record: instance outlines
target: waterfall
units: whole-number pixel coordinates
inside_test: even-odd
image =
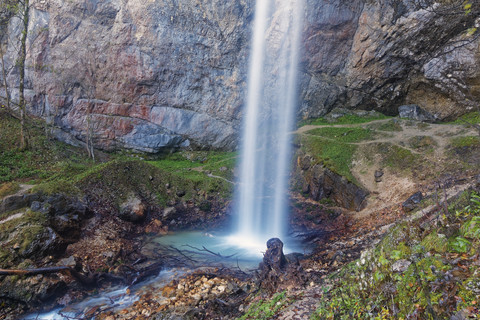
[[[246,108],[244,117],[239,168],[240,177],[235,199],[236,205],[235,211],[238,218],[234,238],[239,245],[248,246],[250,242],[253,246],[264,248],[266,240],[272,237],[284,237],[286,232],[285,228],[288,211],[288,177],[291,152],[291,134],[297,101],[297,72],[302,24],[303,6],[302,0],[257,0],[254,21],[247,90]]]

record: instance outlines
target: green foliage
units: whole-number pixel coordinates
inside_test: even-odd
[[[39,179],[43,180],[62,173],[69,174],[65,170],[65,163],[75,164],[87,166],[92,164],[85,155],[83,150],[69,146],[59,142],[51,141],[45,137],[45,132],[38,127],[32,125],[28,128],[29,136],[29,149],[21,151],[19,143],[20,139],[20,128],[19,121],[0,109],[0,183],[5,182],[11,182],[15,180],[26,180]]]
[[[473,239],[480,239],[480,216],[474,216],[462,226],[461,230],[461,234],[466,238]]]
[[[455,148],[475,147],[480,145],[480,138],[476,136],[467,136],[463,137],[459,137],[452,139],[451,140],[451,146]]]
[[[14,182],[9,182],[1,184],[0,185],[0,198],[13,194],[20,190],[20,187],[18,183]]]
[[[448,122],[451,124],[467,124],[465,125],[474,124],[480,124],[480,113],[479,111],[475,111],[464,115],[455,120],[456,121]]]
[[[397,119],[392,119],[392,120],[382,123],[375,124],[369,125],[370,128],[376,130],[390,132],[398,132],[403,131],[403,127],[401,125],[399,120]]]
[[[431,226],[431,230],[422,230],[426,227],[419,228],[420,221],[405,221],[391,229],[375,249],[364,252],[361,258],[344,267],[332,276],[329,287],[325,288],[325,294],[319,301],[319,306],[311,319],[407,319],[413,317],[417,319],[448,319],[456,312],[462,310],[476,310],[478,299],[477,293],[480,288],[480,268],[474,262],[478,258],[480,243],[480,216],[475,214],[480,210],[480,198],[474,193],[466,192],[455,205],[458,211],[468,211],[468,215],[457,215],[453,212],[447,212],[438,228]],[[444,234],[457,234],[448,241]],[[463,209],[457,207],[463,203]],[[444,277],[447,273],[451,277]]]
[[[344,128],[340,127],[325,127],[323,128],[319,128],[308,131],[307,134],[324,137],[324,138],[333,139],[340,142],[347,143],[352,143],[359,142],[365,140],[371,140],[375,134],[372,130],[359,127]]]
[[[409,150],[396,145],[388,144],[381,144],[379,147],[379,152],[383,154],[384,158],[384,165],[392,168],[396,168],[402,170],[408,169],[413,167],[415,162],[419,159],[419,156],[414,154]]]
[[[308,125],[321,125],[344,124],[357,124],[369,122],[376,120],[388,119],[389,117],[384,115],[380,113],[375,113],[373,114],[365,115],[365,116],[353,114],[347,114],[340,117],[336,119],[329,119],[322,117],[315,119],[305,120],[300,123],[299,126]]]
[[[449,249],[454,252],[459,253],[466,253],[470,249],[471,243],[471,242],[466,239],[462,237],[459,236],[454,238],[449,241]]]
[[[334,172],[344,177],[352,182],[357,182],[350,170],[350,166],[352,162],[353,156],[357,149],[357,146],[350,144],[334,141],[320,137],[304,135],[300,137],[301,144],[305,151],[315,157],[318,163],[322,164]]]
[[[248,320],[246,319],[255,320],[262,320],[275,319],[274,316],[291,301],[287,296],[285,291],[282,292],[276,293],[270,300],[264,300],[262,299],[255,303],[250,306],[247,311],[242,317],[238,318],[238,320]]]

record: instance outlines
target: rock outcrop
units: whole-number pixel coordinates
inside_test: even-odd
[[[173,0],[169,2],[128,0],[86,1],[37,0],[32,2],[27,61],[27,96],[30,112],[47,120],[52,126],[58,137],[71,143],[93,139],[95,146],[105,149],[128,148],[154,153],[167,148],[191,145],[198,148],[235,149],[245,93],[251,26],[254,7],[254,0],[218,1]],[[323,115],[335,107],[374,109],[395,115],[400,105],[415,104],[439,119],[453,118],[472,109],[480,101],[479,81],[478,34],[474,29],[480,10],[479,0],[472,1],[471,13],[466,14],[463,5],[438,4],[431,0],[422,1],[423,8],[411,0],[348,0],[307,0],[305,8],[299,116],[305,118]],[[19,19],[12,19],[9,29],[5,60],[7,66],[15,65],[17,42],[21,31]],[[18,70],[13,68],[7,76],[12,97],[18,100]],[[273,25],[268,32],[269,42],[275,43],[276,30]]]
[[[348,180],[320,163],[318,163],[310,156],[299,150],[297,152],[297,161],[292,182],[296,189],[300,190],[304,195],[316,201],[324,199],[330,199],[339,206],[352,210],[361,211],[367,204],[367,198],[369,191]]]

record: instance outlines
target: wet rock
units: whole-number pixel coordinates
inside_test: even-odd
[[[422,193],[420,192],[416,192],[411,196],[402,204],[402,208],[407,212],[409,212],[415,209],[420,202],[422,201],[423,197]]]
[[[71,197],[61,194],[56,194],[47,197],[47,198],[42,197],[41,202],[33,202],[31,206],[31,210],[38,208],[39,212],[46,213],[49,215],[49,223],[56,232],[69,242],[77,241],[80,236],[81,227],[84,220],[89,217],[89,213],[85,201],[75,197]]]
[[[403,105],[398,108],[399,115],[401,118],[405,118],[413,120],[429,122],[432,122],[438,119],[435,116],[424,110],[417,105],[411,104],[413,105]]]
[[[131,196],[128,200],[120,205],[119,216],[120,219],[131,222],[139,222],[144,220],[146,215],[146,210],[145,206],[139,198],[135,196]]]

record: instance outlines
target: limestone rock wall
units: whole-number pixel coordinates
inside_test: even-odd
[[[31,112],[47,119],[63,130],[81,140],[89,133],[97,146],[107,149],[122,147],[154,152],[166,147],[189,144],[222,148],[234,148],[236,131],[246,78],[244,67],[248,60],[249,18],[252,6],[244,0],[223,1],[219,0],[205,1],[179,0],[168,1],[152,0],[34,0],[30,23],[27,84]],[[18,22],[12,19],[8,62],[13,64],[15,57],[15,41],[19,36]],[[9,81],[15,86],[18,76],[15,70],[9,74]],[[14,89],[12,95],[18,94]]]
[[[237,143],[245,95],[251,28],[254,12],[254,0],[169,0],[34,0],[31,12],[27,65],[27,92],[30,113],[43,117],[56,128],[58,136],[72,143],[90,136],[98,148],[111,149],[123,147],[155,153],[163,148],[190,145],[195,147],[234,149]],[[480,0],[471,0],[473,11],[467,16],[462,7],[448,8],[435,4],[420,8],[411,0],[306,0],[302,51],[299,117],[308,118],[323,115],[335,107],[374,109],[393,114],[401,104],[417,104],[441,119],[453,118],[477,106],[480,99],[479,80],[478,32],[469,37],[465,35],[469,28],[474,27],[479,16]],[[21,28],[19,19],[13,19],[9,26],[8,39],[2,41],[8,50],[5,59],[8,66],[14,66]],[[7,76],[13,99],[18,98],[18,71],[14,67]],[[275,37],[274,31],[266,36]]]

